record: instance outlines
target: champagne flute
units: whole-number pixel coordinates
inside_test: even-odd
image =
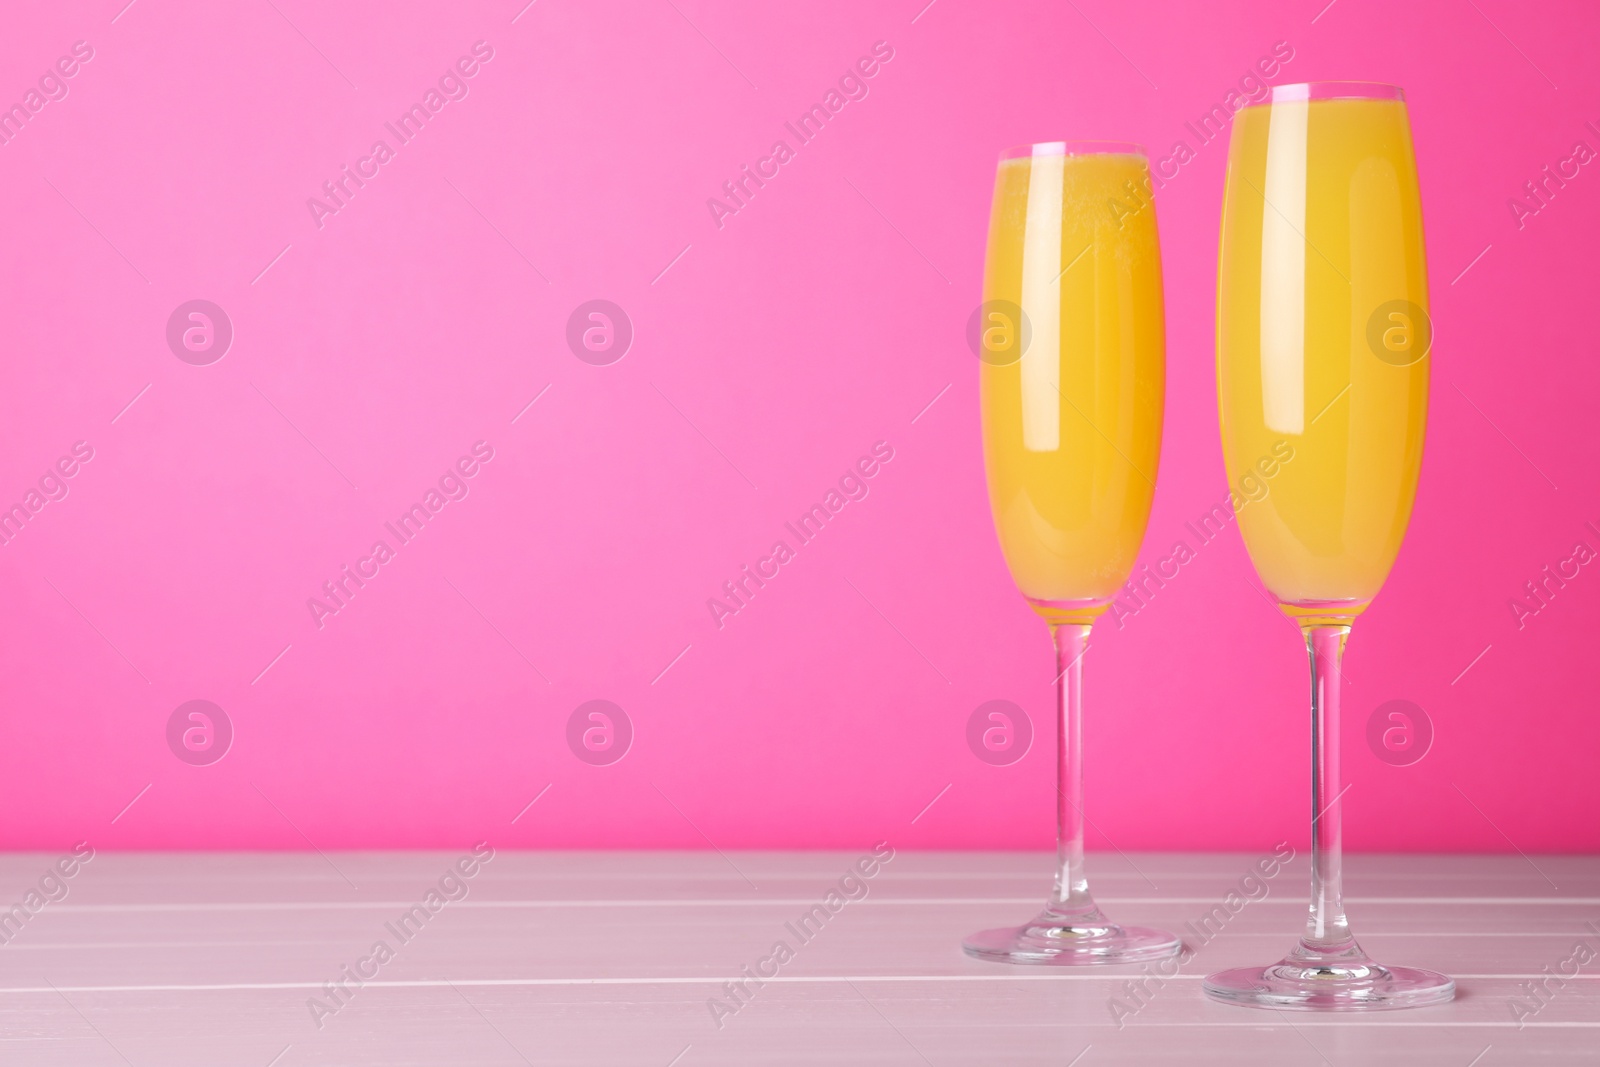
[[[1243,108],[1233,121],[1222,223],[1218,295],[1218,372],[1221,436],[1230,482],[1235,483],[1262,457],[1287,444],[1293,456],[1277,471],[1267,496],[1238,513],[1239,528],[1261,581],[1302,630],[1310,661],[1312,757],[1312,892],[1306,932],[1286,958],[1270,966],[1227,970],[1207,977],[1203,988],[1214,999],[1251,1006],[1311,1010],[1366,1010],[1427,1005],[1451,1000],[1455,983],[1444,975],[1421,969],[1381,966],[1366,956],[1351,934],[1342,905],[1339,761],[1340,660],[1353,620],[1371,603],[1393,564],[1409,520],[1419,473],[1427,414],[1431,334],[1420,200],[1407,110],[1399,87],[1368,83],[1278,85],[1261,103]]]
[[[1160,447],[1164,394],[1164,327],[1159,246],[1147,159],[1141,146],[1106,142],[1056,142],[1006,151],[998,165],[988,237],[983,303],[969,327],[969,340],[979,355],[984,451],[992,512],[1003,553],[1019,590],[1050,627],[1056,649],[1058,866],[1053,894],[1040,914],[1025,926],[982,931],[963,942],[967,954],[992,961],[1043,964],[1123,963],[1167,958],[1180,951],[1180,939],[1165,931],[1116,925],[1103,916],[1089,893],[1084,871],[1081,759],[1081,670],[1091,626],[1129,577],[1147,526]]]

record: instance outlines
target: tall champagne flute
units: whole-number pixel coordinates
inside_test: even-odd
[[[1208,976],[1203,987],[1213,999],[1260,1007],[1326,1010],[1402,1008],[1448,1001],[1455,991],[1452,979],[1428,970],[1380,966],[1365,955],[1350,932],[1341,900],[1340,659],[1352,623],[1377,594],[1395,559],[1412,511],[1426,427],[1431,339],[1421,207],[1407,110],[1399,87],[1367,83],[1279,85],[1259,104],[1242,109],[1233,121],[1221,234],[1217,348],[1221,435],[1228,473],[1234,485],[1266,455],[1291,455],[1275,472],[1268,496],[1238,514],[1240,531],[1263,583],[1302,630],[1310,661],[1312,865],[1311,901],[1305,934],[1286,958],[1270,966],[1229,970]]]
[[[1054,143],[1012,149],[999,162],[992,203],[982,304],[970,328],[978,352],[985,459],[992,512],[1002,549],[1018,588],[1050,628],[1056,649],[1058,869],[1053,893],[1042,913],[1025,926],[983,931],[965,940],[965,952],[980,958],[1015,963],[1070,964],[1135,962],[1174,956],[1182,945],[1170,932],[1113,924],[1102,915],[1089,893],[1084,871],[1081,760],[1081,670],[1091,626],[1128,579],[1147,526],[1160,447],[1164,392],[1164,328],[1160,253],[1146,157],[1140,146],[1100,142]]]

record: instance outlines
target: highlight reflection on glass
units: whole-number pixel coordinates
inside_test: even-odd
[[[984,447],[992,513],[1002,548],[1016,585],[1051,629],[1057,650],[1058,870],[1054,892],[1042,913],[1026,926],[984,931],[963,943],[969,955],[1003,962],[1067,964],[1133,962],[1174,956],[1181,943],[1166,931],[1120,926],[1104,918],[1089,893],[1084,872],[1081,761],[1081,668],[1090,628],[1130,575],[1148,520],[1160,447],[1164,390],[1164,328],[1159,244],[1146,157],[1139,146],[1102,143],[1051,143],[1012,150],[999,163],[992,205],[982,304],[973,329],[978,348]]]
[[[1217,367],[1222,444],[1231,483],[1267,456],[1287,455],[1264,498],[1238,511],[1239,528],[1262,582],[1302,629],[1310,660],[1312,703],[1312,897],[1305,935],[1284,960],[1270,966],[1224,971],[1206,978],[1205,991],[1215,999],[1252,1006],[1322,1010],[1394,1008],[1438,1003],[1453,997],[1453,980],[1431,971],[1377,965],[1352,937],[1342,906],[1339,761],[1340,658],[1353,621],[1375,597],[1395,560],[1413,508],[1426,424],[1431,340],[1420,200],[1407,111],[1399,88],[1363,82],[1277,86],[1267,100],[1237,113],[1231,136],[1219,266]]]

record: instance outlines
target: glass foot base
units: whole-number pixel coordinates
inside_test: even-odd
[[[1153,928],[1120,926],[1099,916],[1067,916],[1047,910],[1027,925],[987,930],[973,934],[964,940],[963,949],[969,956],[994,962],[1045,965],[1102,965],[1142,962],[1168,958],[1178,954],[1182,947],[1181,940],[1173,934]]]
[[[1427,1006],[1451,1001],[1456,988],[1452,978],[1429,970],[1405,967],[1385,967],[1364,959],[1319,963],[1290,958],[1264,968],[1236,968],[1209,975],[1203,982],[1204,992],[1213,999],[1230,1004],[1264,1008],[1313,1011],[1374,1011]]]

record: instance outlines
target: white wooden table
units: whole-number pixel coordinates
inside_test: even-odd
[[[1459,999],[1444,1007],[1362,1016],[1288,1015],[1208,1003],[1198,981],[1210,969],[1276,959],[1304,920],[1305,856],[1268,884],[1269,895],[1237,912],[1179,976],[1153,991],[1119,1030],[1110,1006],[1139,971],[1009,968],[965,959],[958,940],[973,929],[1024,921],[1042,901],[1052,858],[1037,854],[899,853],[805,942],[791,929],[860,856],[854,853],[498,853],[412,934],[394,926],[461,853],[101,854],[49,892],[68,895],[0,928],[0,1064],[292,1067],[316,1064],[629,1064],[649,1067],[807,1063],[854,1064],[1438,1064],[1456,1067],[1600,1062],[1600,957],[1588,963],[1518,1029],[1511,1001],[1569,957],[1580,939],[1600,953],[1600,857],[1348,857],[1347,903],[1359,938],[1379,960],[1436,968],[1458,978]],[[1093,854],[1089,868],[1101,902],[1117,920],[1182,929],[1220,904],[1257,856]],[[781,939],[795,952],[738,1010],[715,1019],[709,1004],[744,967],[760,967]],[[14,853],[0,857],[0,909],[21,901],[58,857]],[[307,1006],[348,964],[377,974],[331,1014]],[[396,951],[385,964],[369,957],[379,939]]]

